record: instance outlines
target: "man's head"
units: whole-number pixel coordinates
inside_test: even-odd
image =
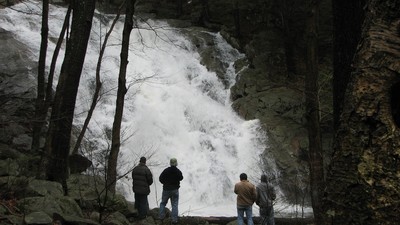
[[[240,180],[247,180],[247,174],[243,173],[241,173],[240,176]]]
[[[141,157],[139,162],[142,163],[146,163],[146,158],[145,157]]]
[[[177,166],[178,165],[177,160],[176,158],[171,158],[170,161],[170,165],[173,166]]]

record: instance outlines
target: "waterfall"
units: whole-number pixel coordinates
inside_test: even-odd
[[[234,84],[236,75],[233,68],[233,63],[243,56],[229,45],[218,33],[210,33],[219,54],[214,57],[221,57],[224,61],[228,86],[220,81],[214,72],[208,70],[200,63],[201,59],[196,48],[181,31],[170,26],[164,21],[150,20],[136,24],[139,26],[132,31],[127,72],[128,91],[126,96],[122,129],[123,139],[119,161],[119,174],[123,174],[137,164],[140,156],[148,157],[147,163],[154,176],[154,180],[149,197],[150,208],[158,207],[161,197],[162,187],[157,178],[165,167],[169,166],[169,159],[174,156],[178,161],[178,168],[182,171],[184,178],[181,183],[179,209],[179,215],[199,215],[236,216],[236,196],[233,192],[234,184],[239,181],[239,174],[243,172],[247,173],[251,182],[256,184],[261,173],[260,156],[266,147],[265,135],[262,131],[258,120],[246,121],[239,117],[231,108],[229,86]],[[103,83],[102,96],[95,111],[86,135],[95,153],[100,153],[109,147],[110,142],[107,138],[110,133],[114,114],[119,62],[120,47],[123,25],[123,18],[117,25],[111,37],[103,60],[101,79]],[[0,15],[0,27],[14,33],[15,37],[28,46],[34,59],[38,59],[40,40],[41,2],[29,1],[12,7],[19,10],[2,9]],[[100,46],[112,20],[112,15],[102,15],[98,12],[94,21],[77,100],[74,124],[78,127],[83,123],[91,100],[95,78],[95,69]],[[65,8],[51,5],[49,21],[49,42],[47,62],[48,67],[55,45],[54,38],[58,37],[64,18]],[[130,172],[124,178],[118,181],[118,188],[128,200],[134,201],[131,185]],[[95,166],[101,166],[101,159],[94,157]],[[59,65],[63,59],[63,48],[59,58]]]

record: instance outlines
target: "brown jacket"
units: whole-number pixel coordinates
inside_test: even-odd
[[[237,205],[240,206],[249,206],[253,205],[256,199],[256,190],[255,185],[254,185],[247,180],[241,180],[241,181],[235,184],[234,193],[238,194],[237,195]]]

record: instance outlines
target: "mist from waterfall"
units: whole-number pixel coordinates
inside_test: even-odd
[[[178,161],[178,167],[185,178],[181,181],[179,215],[236,216],[236,196],[233,192],[234,184],[239,181],[239,174],[243,172],[247,173],[251,182],[257,184],[261,173],[260,156],[266,147],[267,140],[257,120],[246,121],[239,117],[231,108],[229,87],[218,79],[215,73],[210,71],[200,63],[200,56],[196,48],[180,30],[171,27],[164,21],[148,20],[137,24],[139,28],[132,30],[127,74],[128,90],[126,97],[122,127],[123,140],[119,162],[118,174],[124,174],[137,164],[140,156],[148,157],[147,163],[154,176],[154,181],[149,198],[150,208],[158,207],[161,196],[162,186],[157,179],[163,169],[169,166],[169,159],[175,157]],[[112,34],[103,60],[101,79],[103,83],[102,96],[95,111],[86,135],[96,154],[108,148],[110,144],[109,136],[113,122],[119,65],[120,46],[124,19],[121,18]],[[38,60],[40,41],[41,2],[29,1],[12,7],[19,10],[1,9],[0,27],[14,33],[17,39],[29,46],[33,59]],[[78,127],[83,124],[93,93],[95,81],[95,69],[101,44],[114,16],[97,14],[93,26],[76,104],[74,124]],[[209,33],[220,51],[216,56],[225,60],[226,78],[230,87],[234,84],[236,76],[232,63],[244,56],[234,49],[217,33]],[[49,43],[47,61],[48,67],[55,47],[55,40],[59,34],[66,10],[62,7],[51,6],[49,21]],[[130,172],[124,178],[118,181],[118,188],[128,200],[134,201],[131,185]],[[32,87],[36,86],[35,79],[36,75],[32,74]],[[64,47],[57,62],[62,63]],[[95,161],[95,166],[101,166],[102,161]],[[275,167],[272,159],[269,163],[271,168]],[[31,14],[21,13],[29,10]],[[55,75],[59,75],[59,66]]]

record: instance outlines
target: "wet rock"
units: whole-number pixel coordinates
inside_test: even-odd
[[[24,220],[25,224],[30,225],[39,225],[43,224],[44,225],[51,224],[52,220],[46,213],[38,211],[40,212],[34,212],[29,214],[25,216]]]

